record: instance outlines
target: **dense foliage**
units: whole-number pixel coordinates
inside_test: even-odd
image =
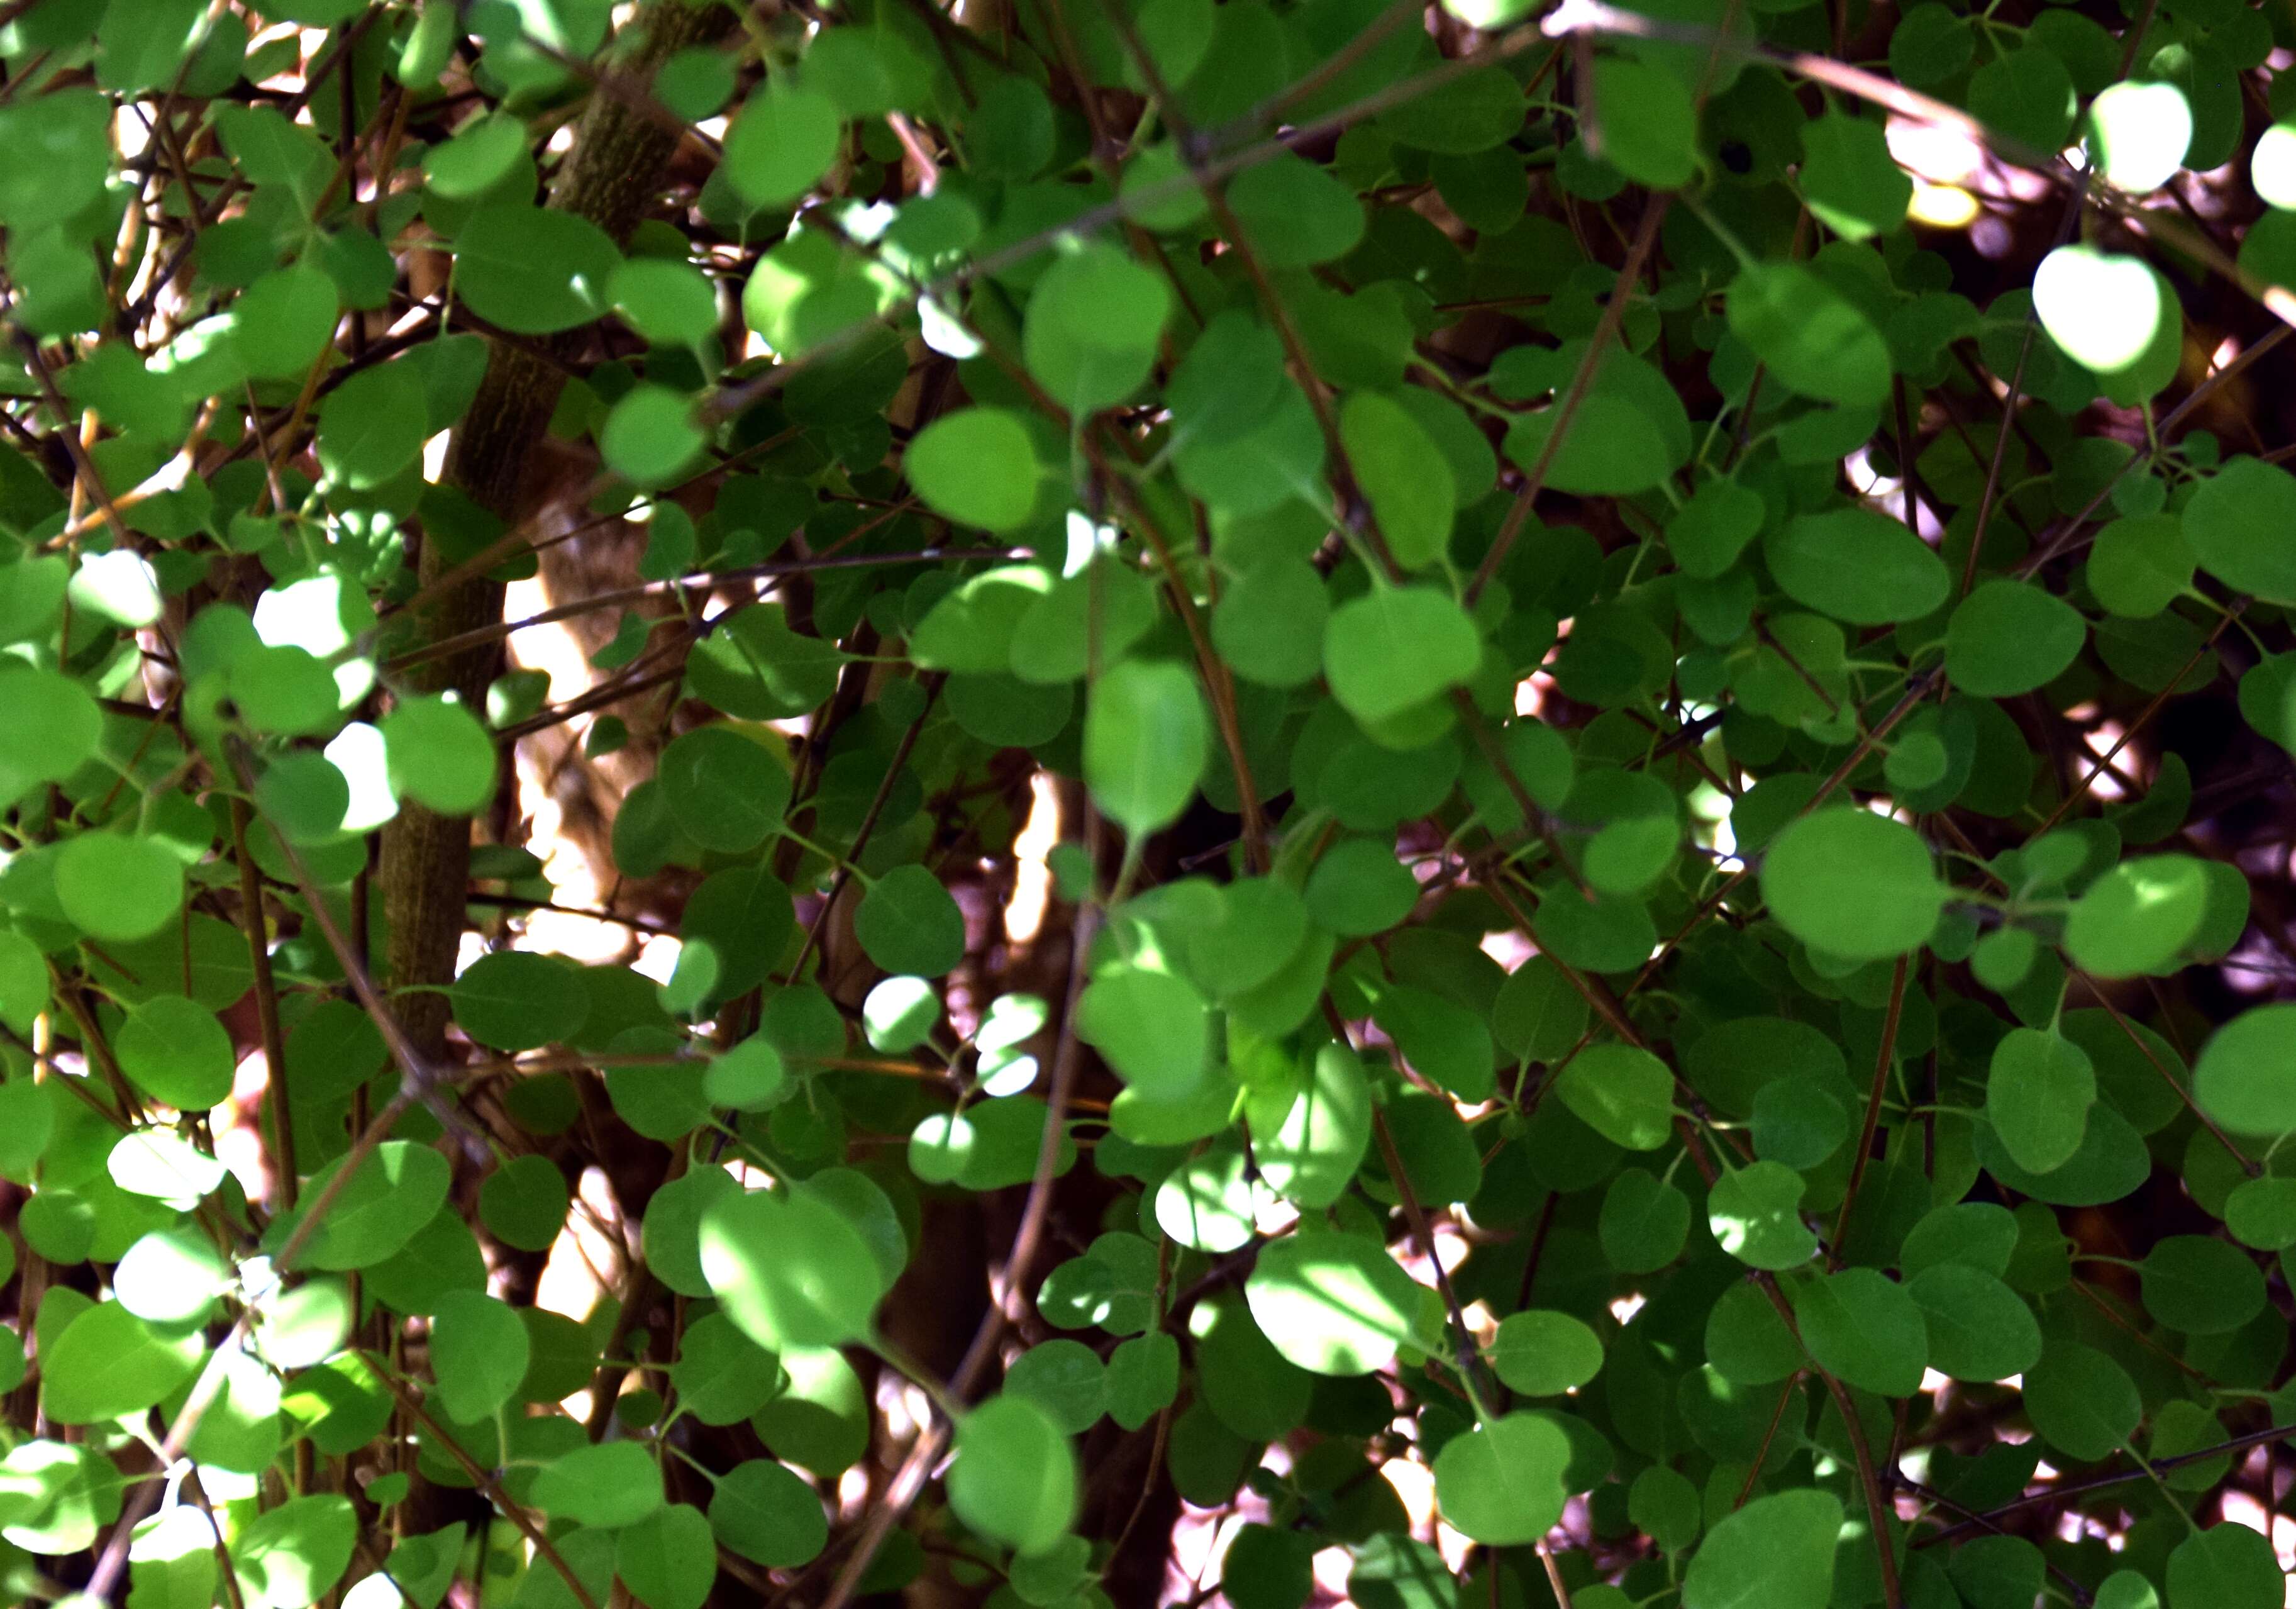
[[[1620,1609],[2276,1608],[2296,1203],[2296,949],[2289,940],[2296,536],[2282,318],[2296,317],[2296,15],[2278,4],[1820,0],[11,0],[0,13],[0,1571],[9,1597],[159,1609],[853,1603]]]

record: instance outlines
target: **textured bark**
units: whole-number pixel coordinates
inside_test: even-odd
[[[450,981],[463,929],[471,854],[471,821],[438,815],[409,800],[382,833],[381,872],[390,932],[387,973],[395,988]],[[445,480],[512,526],[535,513],[528,472],[557,404],[564,378],[560,370],[531,352],[496,342],[472,406],[453,437]],[[551,196],[550,206],[585,218],[623,245],[637,226],[679,138],[628,101],[602,87],[594,93]],[[729,9],[683,0],[654,0],[636,25],[648,30],[638,49],[612,69],[633,83],[647,83],[656,64],[676,51],[720,37],[735,21]],[[504,593],[501,583],[478,578],[449,588],[419,612],[415,642],[436,642],[500,621]],[[491,644],[422,663],[406,682],[414,692],[452,692],[477,710],[502,663],[501,645]],[[425,991],[398,997],[403,1022],[418,1047],[433,1057],[442,1050],[448,1012],[445,996]],[[451,568],[452,561],[427,542],[420,555],[419,578],[428,587]],[[579,333],[556,343],[562,352],[579,345]]]

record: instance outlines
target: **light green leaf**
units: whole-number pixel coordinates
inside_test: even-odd
[[[1261,1252],[1244,1287],[1250,1309],[1260,1329],[1288,1361],[1314,1373],[1334,1375],[1368,1375],[1391,1363],[1398,1347],[1413,1343],[1421,1289],[1380,1245],[1350,1234],[1298,1234],[1269,1244]]]
[[[1211,734],[1194,677],[1171,661],[1135,660],[1113,667],[1093,684],[1082,734],[1085,778],[1101,810],[1135,836],[1144,836],[1171,824],[1187,808],[1208,758]]]
[[[1772,914],[1790,932],[1815,948],[1853,960],[1884,959],[1923,944],[1935,926],[1948,891],[1935,874],[1929,850],[1911,828],[1866,810],[1837,808],[1800,817],[1777,834],[1763,860],[1760,888]]]
[[[1482,645],[1473,623],[1451,596],[1431,587],[1379,587],[1332,611],[1324,637],[1324,668],[1333,694],[1348,712],[1365,723],[1382,722],[1433,699],[1470,678],[1481,659]]]

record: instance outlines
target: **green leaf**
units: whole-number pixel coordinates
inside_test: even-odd
[[[2129,1443],[2144,1412],[2136,1386],[2119,1364],[2103,1353],[2083,1344],[2051,1343],[2039,1363],[2024,1373],[2022,1390],[2024,1407],[2042,1438],[2071,1458],[2086,1462],[2104,1458]]]
[[[679,480],[701,456],[710,437],[696,416],[694,398],[668,386],[644,383],[632,388],[614,406],[597,435],[600,450],[610,468],[638,488],[664,487]]]
[[[2075,244],[2054,248],[2035,271],[2032,290],[2034,310],[2053,341],[2071,358],[2101,375],[2128,368],[2143,357],[2175,303],[2166,285],[2142,259]]]
[[[501,1051],[521,1051],[574,1038],[580,1032],[591,1004],[579,968],[562,957],[530,951],[504,950],[483,955],[462,973],[447,993],[455,1021],[472,1040]]]
[[[2080,1148],[2097,1088],[2089,1057],[2078,1045],[2054,1033],[2019,1027],[2012,1030],[1997,1044],[1991,1060],[1986,1096],[1986,1114],[2004,1148],[2021,1168],[2036,1174],[2049,1173],[2064,1165]]]
[[[2296,553],[2271,536],[2296,521],[2296,478],[2278,465],[2240,456],[2227,461],[2217,473],[2204,480],[2184,511],[2185,535],[2200,564],[2235,593],[2252,594],[2266,603],[2296,604]]]
[[[2264,1535],[2244,1524],[2227,1521],[2185,1538],[2168,1556],[2166,1574],[2170,1609],[2203,1606],[2207,1609],[2272,1609],[2284,1601],[2285,1583],[2273,1545]]]
[[[1708,1200],[1709,1227],[1723,1250],[1754,1268],[1774,1270],[1799,1267],[1817,1252],[1817,1238],[1801,1218],[1800,1206],[1806,1187],[1802,1176],[1779,1162],[1762,1160],[1729,1171],[1714,1185]]]
[[[451,695],[402,700],[379,725],[389,755],[389,775],[393,790],[443,815],[469,816],[483,810],[494,797],[497,773],[494,740],[465,706]]]
[[[487,1178],[481,1186],[479,1202],[480,1215],[490,1234],[511,1247],[531,1252],[548,1251],[564,1227],[570,1197],[557,1165],[543,1155],[530,1153],[510,1158]]]
[[[332,1493],[293,1498],[253,1519],[238,1536],[230,1552],[246,1609],[305,1609],[325,1595],[348,1570],[357,1538],[357,1522],[348,1498]]]
[[[2277,1137],[2296,1129],[2296,1081],[2286,1077],[2286,1070],[2296,1063],[2296,1004],[2276,1004],[2252,1008],[2219,1028],[2203,1047],[2194,1071],[2194,1095],[2203,1111],[2235,1133]]]
[[[2141,1266],[2143,1300],[2147,1312],[2168,1327],[2192,1334],[2221,1334],[2236,1331],[2263,1310],[2267,1300],[2263,1277],[2251,1258],[2235,1246],[2210,1235],[2169,1235],[2156,1242]]]
[[[1715,1523],[1690,1563],[1682,1585],[1683,1609],[1824,1609],[1833,1593],[1836,1550],[1844,1516],[1841,1501],[1829,1492],[1805,1487],[1759,1498]]]
[[[320,405],[315,451],[322,466],[332,480],[353,490],[373,488],[396,477],[420,456],[427,431],[423,383],[415,365],[404,360],[383,364],[356,374],[333,390]]]
[[[1671,1183],[1640,1167],[1621,1168],[1604,1193],[1596,1230],[1603,1255],[1621,1273],[1644,1273],[1663,1268],[1681,1256],[1688,1236],[1692,1216],[1690,1199]]]
[[[790,775],[762,743],[726,723],[711,723],[681,735],[663,751],[656,768],[667,804],[681,829],[697,843],[731,855],[754,850],[780,827],[791,795]]]
[[[79,1314],[42,1352],[40,1406],[46,1416],[60,1424],[86,1424],[137,1413],[160,1402],[197,1372],[208,1351],[198,1332],[161,1331],[116,1301],[98,1304]]]
[[[1844,239],[1857,241],[1893,231],[1903,226],[1914,193],[1913,181],[1890,155],[1883,125],[1874,119],[1833,113],[1803,125],[1800,131],[1804,158],[1798,175],[1804,199],[1814,217]]]
[[[1172,974],[1139,966],[1121,966],[1100,975],[1084,991],[1078,1003],[1077,1035],[1099,1051],[1128,1088],[1156,1102],[1184,1100],[1201,1085],[1207,1063],[1210,1025],[1206,1001],[1187,981]]]
[[[1538,1413],[1518,1413],[1486,1422],[1447,1441],[1433,1466],[1437,1504],[1447,1522],[1464,1535],[1489,1546],[1519,1546],[1539,1540],[1559,1520],[1569,1496],[1563,1476],[1571,1457],[1570,1440],[1553,1420]]]
[[[1395,927],[1408,916],[1420,897],[1420,885],[1408,866],[1398,860],[1390,844],[1379,839],[1354,838],[1341,841],[1323,855],[1309,875],[1304,899],[1310,915],[1325,929],[1344,937],[1365,936]]]
[[[1855,1387],[1883,1396],[1909,1397],[1919,1391],[1928,1353],[1927,1326],[1922,1311],[1903,1287],[1871,1268],[1847,1268],[1796,1288],[1792,1305],[1803,1343],[1817,1366]]]
[[[1926,1268],[1909,1281],[1906,1290],[1923,1313],[1927,1329],[1930,1367],[1954,1378],[1967,1381],[1998,1381],[2023,1374],[2041,1358],[2042,1334],[2030,1308],[2000,1279],[1967,1263],[1946,1262]]]
[[[980,1404],[957,1422],[954,1463],[946,1480],[949,1501],[957,1516],[976,1533],[1022,1553],[1040,1553],[1058,1540],[1076,1517],[1080,1486],[1074,1452],[1051,1417],[1033,1401],[1003,1393]]]
[[[1422,1288],[1378,1244],[1354,1235],[1336,1233],[1297,1235],[1271,1243],[1262,1251],[1244,1287],[1251,1316],[1285,1359],[1313,1373],[1332,1375],[1370,1375],[1391,1363],[1398,1347],[1412,1343]]]
[[[1644,62],[1606,55],[1595,63],[1593,91],[1602,157],[1630,180],[1655,189],[1673,189],[1687,184],[1696,169],[1696,111],[1686,86],[1676,75]]]
[[[1996,579],[1982,583],[1956,606],[1947,627],[1946,669],[1955,686],[1966,693],[1999,699],[2031,691],[2054,679],[2070,664],[2087,639],[2087,624],[2070,605],[2035,585]]]
[[[332,1271],[369,1268],[391,1257],[420,1232],[445,1202],[453,1170],[445,1157],[432,1148],[406,1141],[389,1140],[380,1144],[336,1196],[306,1244],[297,1267]],[[305,1186],[302,1199],[308,1203],[325,1193],[341,1165],[340,1160],[317,1171]],[[274,1222],[275,1235],[292,1232],[300,1214]]]
[[[150,938],[175,922],[185,897],[183,860],[160,840],[87,830],[66,841],[53,866],[55,894],[64,916],[93,939],[127,943]]]
[[[1747,265],[1732,283],[1725,302],[1729,328],[1788,389],[1799,395],[1843,406],[1880,406],[1890,397],[1892,368],[1890,349],[1881,333],[1854,304],[1810,270],[1793,263],[1766,262]]]
[[[1778,586],[1798,603],[1851,624],[1871,626],[1916,620],[1933,612],[1948,596],[1952,582],[1942,559],[1900,521],[1867,507],[1850,507],[1792,517],[1765,540],[1764,556]]]
[[[1373,1125],[1372,1096],[1360,1060],[1349,1047],[1334,1043],[1318,1047],[1310,1063],[1307,1080],[1275,1134],[1255,1137],[1255,1160],[1269,1189],[1309,1210],[1330,1207],[1347,1193],[1368,1148]]]
[[[876,1259],[854,1223],[822,1197],[800,1186],[779,1191],[755,1191],[720,1199],[708,1207],[700,1222],[701,1268],[726,1314],[758,1345],[776,1350],[791,1346],[839,1346],[867,1334],[885,1283]]]
[[[2091,885],[2076,904],[2067,921],[2064,942],[2070,956],[2086,971],[2099,977],[2121,978],[2165,970],[2198,932],[2208,905],[2209,883],[2203,863],[2187,856],[2166,855],[2121,862]]]
[[[443,1297],[430,1319],[430,1360],[439,1399],[453,1420],[475,1424],[512,1400],[529,1363],[529,1345],[527,1331],[514,1309],[481,1292],[458,1291]]]
[[[1288,152],[1242,170],[1228,185],[1226,199],[1250,244],[1267,267],[1279,269],[1306,267],[1336,259],[1354,249],[1365,234],[1365,207],[1353,190],[1322,168],[1297,155]]]
[[[1650,1151],[1664,1146],[1673,1137],[1673,1078],[1665,1064],[1645,1049],[1617,1043],[1593,1045],[1579,1053],[1559,1075],[1554,1093],[1577,1117],[1613,1143],[1631,1150]]]
[[[1385,395],[1365,391],[1349,395],[1340,412],[1340,434],[1352,471],[1376,518],[1390,552],[1406,571],[1422,570],[1443,555],[1447,546],[1458,495],[1453,477],[1435,443],[1407,409]]]
[[[771,1569],[792,1569],[817,1556],[826,1543],[828,1530],[820,1498],[800,1477],[783,1464],[762,1458],[742,1462],[718,1480],[707,1515],[717,1542],[742,1557]]]
[[[459,200],[478,198],[507,176],[527,147],[528,130],[516,118],[492,112],[463,124],[453,137],[423,152],[422,168],[426,187],[439,195]]]
[[[859,902],[853,915],[855,936],[871,959],[889,973],[932,978],[945,975],[964,960],[966,942],[964,918],[953,897],[930,870],[914,864],[893,868],[879,878]]]
[[[607,288],[621,258],[611,240],[594,224],[567,210],[537,208],[519,200],[482,205],[455,236],[455,290],[482,318],[521,336],[551,334],[591,322],[607,311]]]
[[[1471,677],[1480,661],[1483,648],[1473,623],[1450,595],[1429,587],[1377,587],[1331,612],[1324,637],[1324,668],[1333,694],[1348,712],[1366,724],[1384,721],[1435,698]]]
[[[654,1455],[636,1441],[616,1441],[577,1448],[548,1462],[534,1478],[531,1502],[546,1514],[592,1529],[615,1529],[637,1523],[655,1514],[664,1505],[664,1482]]]
[[[1185,669],[1170,661],[1132,660],[1109,669],[1092,686],[1083,731],[1084,776],[1100,809],[1133,836],[1146,836],[1173,823],[1186,809],[1209,757],[1210,732],[1195,678]]]
[[[1004,1391],[1035,1403],[1052,1418],[1064,1434],[1078,1434],[1090,1428],[1105,1412],[1107,1398],[1106,1366],[1091,1348],[1077,1341],[1059,1337],[1029,1348],[1013,1361],[1005,1376]]]
[[[699,1609],[707,1600],[718,1572],[711,1521],[700,1510],[685,1504],[666,1504],[647,1519],[620,1531],[616,1537],[615,1574],[648,1609]]]
[[[1601,1339],[1582,1320],[1562,1312],[1534,1309],[1513,1314],[1500,1322],[1486,1355],[1494,1372],[1509,1390],[1523,1396],[1559,1396],[1589,1382],[1601,1371],[1604,1357]]]
[[[230,1035],[214,1014],[183,996],[161,994],[132,1006],[113,1039],[113,1052],[124,1073],[147,1096],[182,1112],[203,1112],[224,1102],[230,1096],[236,1062]]]
[[[1167,281],[1112,246],[1085,246],[1062,258],[1040,279],[1029,300],[1022,332],[1022,354],[1029,370],[1058,403],[1078,413],[1090,413],[1127,400],[1148,377],[1172,303]]]
[[[843,123],[835,103],[825,93],[776,75],[750,97],[726,133],[722,169],[728,183],[752,209],[785,206],[803,194],[826,172],[838,152]]]
[[[998,532],[1014,530],[1029,522],[1045,472],[1036,455],[1035,439],[1019,415],[996,407],[971,407],[947,414],[933,421],[910,440],[902,456],[903,470],[922,497],[935,511],[950,519]]]
[[[1792,823],[1774,840],[1762,863],[1761,891],[1772,914],[1792,935],[1816,948],[1852,960],[1886,959],[1915,948],[1929,938],[1945,900],[1947,889],[1937,878],[1927,847],[1909,827],[1868,811],[1840,808],[1818,811]]]

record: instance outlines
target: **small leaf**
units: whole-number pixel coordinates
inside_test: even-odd
[[[1890,396],[1892,367],[1890,349],[1881,333],[1857,307],[1810,270],[1792,263],[1767,262],[1747,265],[1732,283],[1725,304],[1729,329],[1792,390],[1800,395],[1844,406],[1880,406]]]
[[[947,1480],[950,1505],[963,1523],[981,1536],[1024,1553],[1040,1553],[1055,1543],[1073,1522],[1080,1496],[1075,1454],[1050,1416],[1037,1404],[1008,1393],[992,1397],[958,1421],[954,1463]]]
[[[1192,799],[1209,755],[1210,727],[1195,679],[1185,669],[1170,661],[1135,660],[1113,667],[1093,685],[1084,725],[1083,763],[1086,780],[1100,809],[1132,834],[1144,837],[1176,821]]]
[[[1569,1495],[1563,1478],[1572,1455],[1570,1439],[1551,1418],[1534,1413],[1516,1413],[1481,1424],[1447,1441],[1435,1461],[1433,1471],[1438,1506],[1450,1525],[1470,1538],[1492,1547],[1525,1545],[1540,1539],[1559,1520]]]

